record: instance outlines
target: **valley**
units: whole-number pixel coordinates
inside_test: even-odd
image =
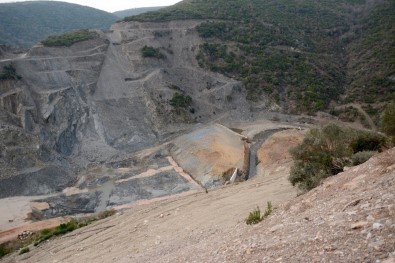
[[[2,81],[1,103],[4,107],[1,130],[3,135],[2,150],[1,197],[9,202],[28,195],[16,204],[14,216],[4,216],[0,228],[4,230],[30,222],[23,220],[28,217],[32,220],[46,220],[68,216],[96,213],[108,209],[127,206],[137,201],[160,198],[210,188],[224,184],[237,167],[240,180],[248,179],[248,172],[256,168],[249,168],[249,147],[244,138],[253,139],[256,134],[265,131],[304,126],[304,121],[297,116],[282,115],[284,122],[271,122],[264,119],[282,114],[266,112],[251,113],[241,83],[218,74],[199,69],[196,58],[199,42],[199,38],[193,28],[200,22],[188,22],[144,23],[136,22],[115,24],[112,30],[105,33],[97,31],[97,36],[93,39],[75,44],[70,47],[46,47],[38,44],[27,53],[0,60],[1,68],[11,63],[22,79]],[[175,108],[169,102],[176,92],[193,98],[189,109]],[[148,44],[159,47],[166,55],[165,59],[141,57],[141,49]],[[243,131],[247,124],[241,126],[236,120],[246,119],[250,124],[262,118],[264,122],[242,136],[225,127]]]
[[[388,36],[394,31],[393,19],[384,8],[394,9],[391,1],[341,1],[321,5],[307,0],[302,3],[281,1],[217,1],[185,0],[173,6],[117,21],[108,29],[81,30],[42,40],[26,51],[0,46],[0,244],[12,244],[24,233],[34,236],[71,222],[109,213],[65,235],[49,236],[34,245],[26,243],[27,253],[14,253],[1,258],[2,262],[184,262],[301,262],[305,260],[335,262],[392,262],[395,257],[394,236],[394,141],[392,130],[394,85],[391,40]],[[267,202],[274,204],[272,214],[255,226],[246,225],[246,216],[259,206],[263,214]],[[375,66],[366,74],[367,62]],[[385,35],[380,27],[380,23],[389,31]],[[388,58],[380,60],[387,51]]]

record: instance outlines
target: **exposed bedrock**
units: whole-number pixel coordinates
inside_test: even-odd
[[[44,179],[57,181],[59,176],[69,178],[59,185],[70,185],[76,173],[92,164],[102,164],[114,159],[120,159],[142,149],[162,143],[192,129],[195,124],[213,122],[222,118],[239,118],[249,115],[249,106],[245,98],[245,90],[241,82],[201,69],[195,59],[202,41],[194,28],[201,21],[185,21],[181,22],[151,23],[116,23],[111,30],[105,33],[99,32],[95,39],[74,44],[70,47],[44,47],[38,44],[28,52],[12,59],[0,59],[0,70],[7,65],[12,64],[21,80],[0,80],[0,132],[30,138],[26,140],[12,139],[13,145],[6,144],[5,139],[0,142],[2,160],[0,181],[6,178],[33,178],[31,171],[38,173],[42,170]],[[193,98],[189,106],[184,108],[175,108],[169,103],[176,93]],[[143,58],[141,50],[145,45],[159,49],[164,58]],[[51,193],[59,189],[48,184],[47,190],[30,189],[26,192],[22,189],[17,193],[8,191],[3,195]],[[62,173],[53,173],[52,178],[44,172],[47,167],[62,167]]]

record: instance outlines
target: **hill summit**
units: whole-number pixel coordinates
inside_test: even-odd
[[[59,34],[74,30],[90,28],[107,29],[118,19],[115,15],[104,11],[89,7],[57,1],[28,1],[26,2],[8,3],[0,4],[0,44],[23,47],[30,47],[39,41],[51,35]]]

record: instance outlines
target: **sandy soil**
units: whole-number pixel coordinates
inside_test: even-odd
[[[31,211],[31,204],[34,200],[47,197],[48,196],[36,196],[34,197],[16,197],[0,199],[0,232],[13,228],[27,224],[31,223],[31,221],[26,219],[28,215]]]
[[[18,226],[18,227],[7,230],[0,233],[0,243],[4,243],[15,239],[18,235],[24,231],[27,231],[36,232],[46,228],[52,228],[57,226],[63,223],[67,222],[68,218],[55,218],[53,219],[45,220],[33,223],[29,222],[23,225]]]
[[[268,140],[263,143],[261,147],[257,152],[258,162],[261,169],[266,169],[273,166],[277,167],[281,163],[290,161],[291,157],[290,153],[286,150],[301,143],[307,130],[290,129],[292,130],[287,130],[278,132],[271,136]]]

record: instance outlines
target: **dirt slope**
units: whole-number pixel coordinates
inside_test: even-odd
[[[26,254],[5,259],[4,262],[192,262],[364,262],[394,262],[395,253],[395,148],[374,157],[366,163],[351,169],[327,180],[319,187],[304,195],[292,199],[296,194],[286,180],[286,174],[274,172],[266,176],[259,176],[247,182],[225,187],[205,193],[201,193],[137,207],[124,213],[95,224],[48,243]],[[243,220],[251,209],[257,205],[263,206],[269,199],[276,205],[282,203],[268,219],[256,226],[247,226]]]

